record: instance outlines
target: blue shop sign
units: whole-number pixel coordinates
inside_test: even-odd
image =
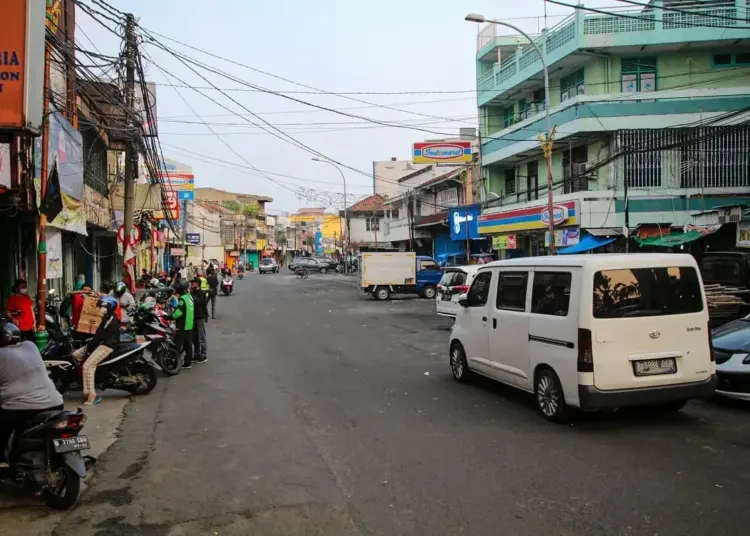
[[[451,238],[453,240],[478,239],[482,238],[479,234],[477,224],[479,215],[481,214],[481,205],[469,205],[469,206],[454,208],[449,211],[449,222]]]

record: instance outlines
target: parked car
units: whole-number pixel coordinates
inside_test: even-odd
[[[716,384],[715,369],[710,344],[708,308],[697,264],[690,254],[647,254],[528,257],[494,262],[480,267],[466,296],[459,300],[461,307],[452,330],[449,346],[451,370],[456,380],[463,381],[476,373],[532,393],[539,410],[547,420],[566,422],[570,407],[591,410],[640,405],[656,405],[673,410],[680,410],[689,399],[713,396]]]
[[[360,283],[363,292],[370,294],[377,300],[386,300],[394,293],[415,293],[424,298],[435,299],[437,286],[442,277],[442,270],[433,258],[425,256],[418,256],[414,253],[404,252],[367,252],[362,254],[362,265]]]
[[[278,273],[279,267],[275,260],[271,258],[264,258],[260,260],[259,267],[259,273],[261,274],[269,272],[272,273]]]
[[[467,293],[475,276],[478,271],[480,266],[472,265],[446,268],[440,281],[437,287],[436,303],[437,315],[455,318],[461,307],[458,302],[460,296]]]
[[[308,272],[316,272],[325,273],[331,270],[330,264],[311,257],[299,257],[292,260],[289,265],[289,269],[293,271],[298,267],[302,267],[308,270]]]
[[[750,401],[750,315],[725,324],[714,330],[712,334],[712,339],[718,380],[716,394],[720,396],[742,400]]]

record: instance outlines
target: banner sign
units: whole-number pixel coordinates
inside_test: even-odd
[[[421,164],[436,163],[470,163],[472,160],[472,150],[471,141],[448,141],[444,142],[422,142],[413,144],[413,162]]]
[[[192,245],[200,245],[201,241],[201,237],[200,233],[186,233],[186,243]]]
[[[499,235],[492,238],[493,249],[498,250],[513,250],[517,248],[517,239],[516,235]]]
[[[558,247],[565,247],[578,244],[580,240],[580,230],[576,228],[577,229],[565,229],[555,230],[555,245]],[[550,236],[548,230],[545,234],[545,247],[549,247],[550,243]]]

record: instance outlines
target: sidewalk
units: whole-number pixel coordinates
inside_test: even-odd
[[[19,493],[16,489],[0,484],[0,514],[3,536],[23,536],[48,535],[64,513],[55,512],[44,506],[40,499]],[[66,394],[65,408],[74,411],[79,407],[83,407],[87,420],[82,433],[89,438],[91,449],[84,453],[99,458],[117,439],[116,433],[122,421],[124,415],[123,411],[129,399],[118,392],[105,392],[101,403],[92,407],[82,405],[83,399],[81,393],[73,393],[69,401]],[[89,474],[82,484],[83,494],[93,475]]]

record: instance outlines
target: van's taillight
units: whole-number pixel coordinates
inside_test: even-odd
[[[711,335],[711,333],[710,320],[707,325],[707,331],[709,347],[710,356],[710,360],[711,362],[715,362],[715,358],[713,345]]]
[[[579,328],[578,331],[578,347],[577,368],[578,372],[594,372],[593,363],[592,336],[591,330]]]

